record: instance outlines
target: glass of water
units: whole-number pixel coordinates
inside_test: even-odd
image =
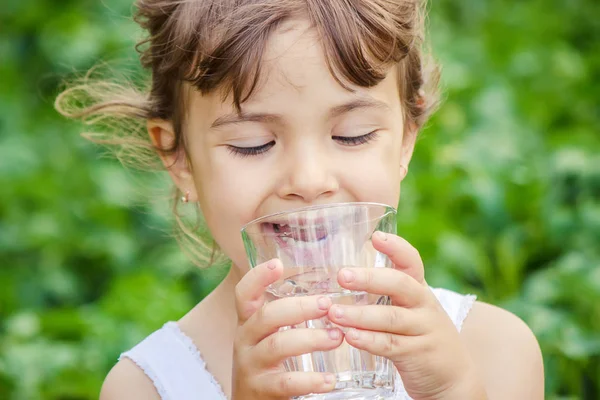
[[[344,289],[337,283],[337,272],[343,267],[383,268],[391,267],[391,261],[373,248],[371,237],[376,230],[396,234],[396,210],[390,206],[374,203],[338,203],[304,208],[269,215],[250,222],[242,230],[242,236],[251,268],[274,258],[280,259],[285,270],[282,278],[267,288],[267,301],[274,301],[283,297],[298,296],[325,295],[330,297],[333,304],[384,305],[391,304],[389,297]],[[331,393],[302,396],[296,399],[362,399],[367,400],[392,398],[394,393],[395,368],[389,360],[354,348],[345,341],[337,348],[329,351],[319,351],[290,358],[284,364],[287,371],[330,372],[336,376],[337,382],[335,389]],[[324,328],[340,327],[324,317],[294,326],[289,326],[281,329]]]

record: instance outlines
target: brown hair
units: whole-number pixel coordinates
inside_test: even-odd
[[[94,78],[94,69],[77,83],[60,94],[56,101],[57,111],[70,118],[78,118],[95,127],[96,133],[87,135],[91,140],[115,146],[118,157],[124,164],[146,169],[159,166],[157,155],[161,153],[185,154],[183,123],[185,119],[184,81],[204,95],[218,89],[231,96],[238,110],[255,89],[260,76],[262,55],[270,35],[284,21],[297,17],[308,19],[320,38],[331,74],[344,88],[350,83],[364,87],[374,86],[383,79],[389,68],[395,66],[398,70],[399,94],[407,122],[421,128],[437,104],[437,67],[424,54],[424,36],[425,0],[137,0],[135,20],[149,35],[136,46],[142,66],[151,72],[151,81],[142,88],[102,78]],[[202,264],[215,255],[215,246],[209,246],[197,235],[200,219],[194,226],[188,225],[177,209],[181,193],[175,188],[173,196],[173,211],[179,228],[177,238],[194,246],[183,246],[197,263]],[[154,148],[145,129],[145,120],[155,118],[172,121],[176,137],[170,148]]]

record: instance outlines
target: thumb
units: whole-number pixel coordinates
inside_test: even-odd
[[[278,280],[283,275],[283,267],[280,260],[276,259],[272,259],[251,269],[245,274],[237,285],[235,290],[236,302],[236,307],[239,324],[243,324],[251,316],[265,303],[264,294],[268,286]]]

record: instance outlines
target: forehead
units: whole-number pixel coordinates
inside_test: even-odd
[[[287,20],[269,37],[261,63],[262,71],[259,90],[269,86],[283,86],[290,85],[301,90],[316,80],[323,81],[333,79],[327,67],[327,62],[316,32],[306,20]]]

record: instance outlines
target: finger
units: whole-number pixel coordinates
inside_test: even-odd
[[[345,338],[348,344],[358,349],[366,351],[374,355],[384,357],[394,361],[407,356],[415,352],[413,348],[415,340],[418,340],[420,337],[405,336],[382,332],[369,331],[352,328],[346,333]]]
[[[282,327],[300,324],[306,321],[322,318],[326,315],[332,303],[330,299],[326,296],[304,296],[296,297],[282,298],[266,304],[253,314],[244,325],[244,340],[251,345],[255,345],[263,339],[279,330]]]
[[[283,272],[283,268],[281,263],[278,259],[273,259],[257,266],[244,275],[235,288],[236,306],[239,322],[241,325],[264,304],[264,294],[267,287],[278,280],[281,276]]]
[[[396,269],[398,269],[414,278],[418,283],[425,283],[424,274],[424,265],[418,250],[411,245],[408,241],[396,235],[377,231],[372,236],[372,242],[375,249],[389,257]]]
[[[425,298],[425,287],[420,284],[410,276],[400,271],[389,268],[364,268],[344,268],[339,271],[338,276],[338,281],[341,286],[347,289],[357,291],[365,291],[369,293],[390,296],[393,304],[405,307],[415,307],[422,304]]]
[[[362,306],[348,306],[336,304],[331,307],[328,314],[329,319],[336,324],[346,327],[353,327],[363,330],[378,331],[410,336],[420,335],[425,333],[425,323],[418,313],[411,309],[393,306],[370,305]]]
[[[288,399],[294,396],[300,396],[312,393],[326,393],[332,391],[335,387],[336,380],[334,375],[330,373],[308,372],[284,372],[275,374],[265,374],[259,377],[257,383],[260,388],[265,388],[259,392],[265,397],[276,397]]]
[[[287,358],[317,351],[324,351],[331,350],[338,347],[343,342],[343,335],[340,329],[335,328],[329,329],[315,329],[308,328],[304,329],[290,329],[274,333],[264,339],[254,347],[253,351],[261,355],[261,359],[259,367],[273,367],[279,365]]]

